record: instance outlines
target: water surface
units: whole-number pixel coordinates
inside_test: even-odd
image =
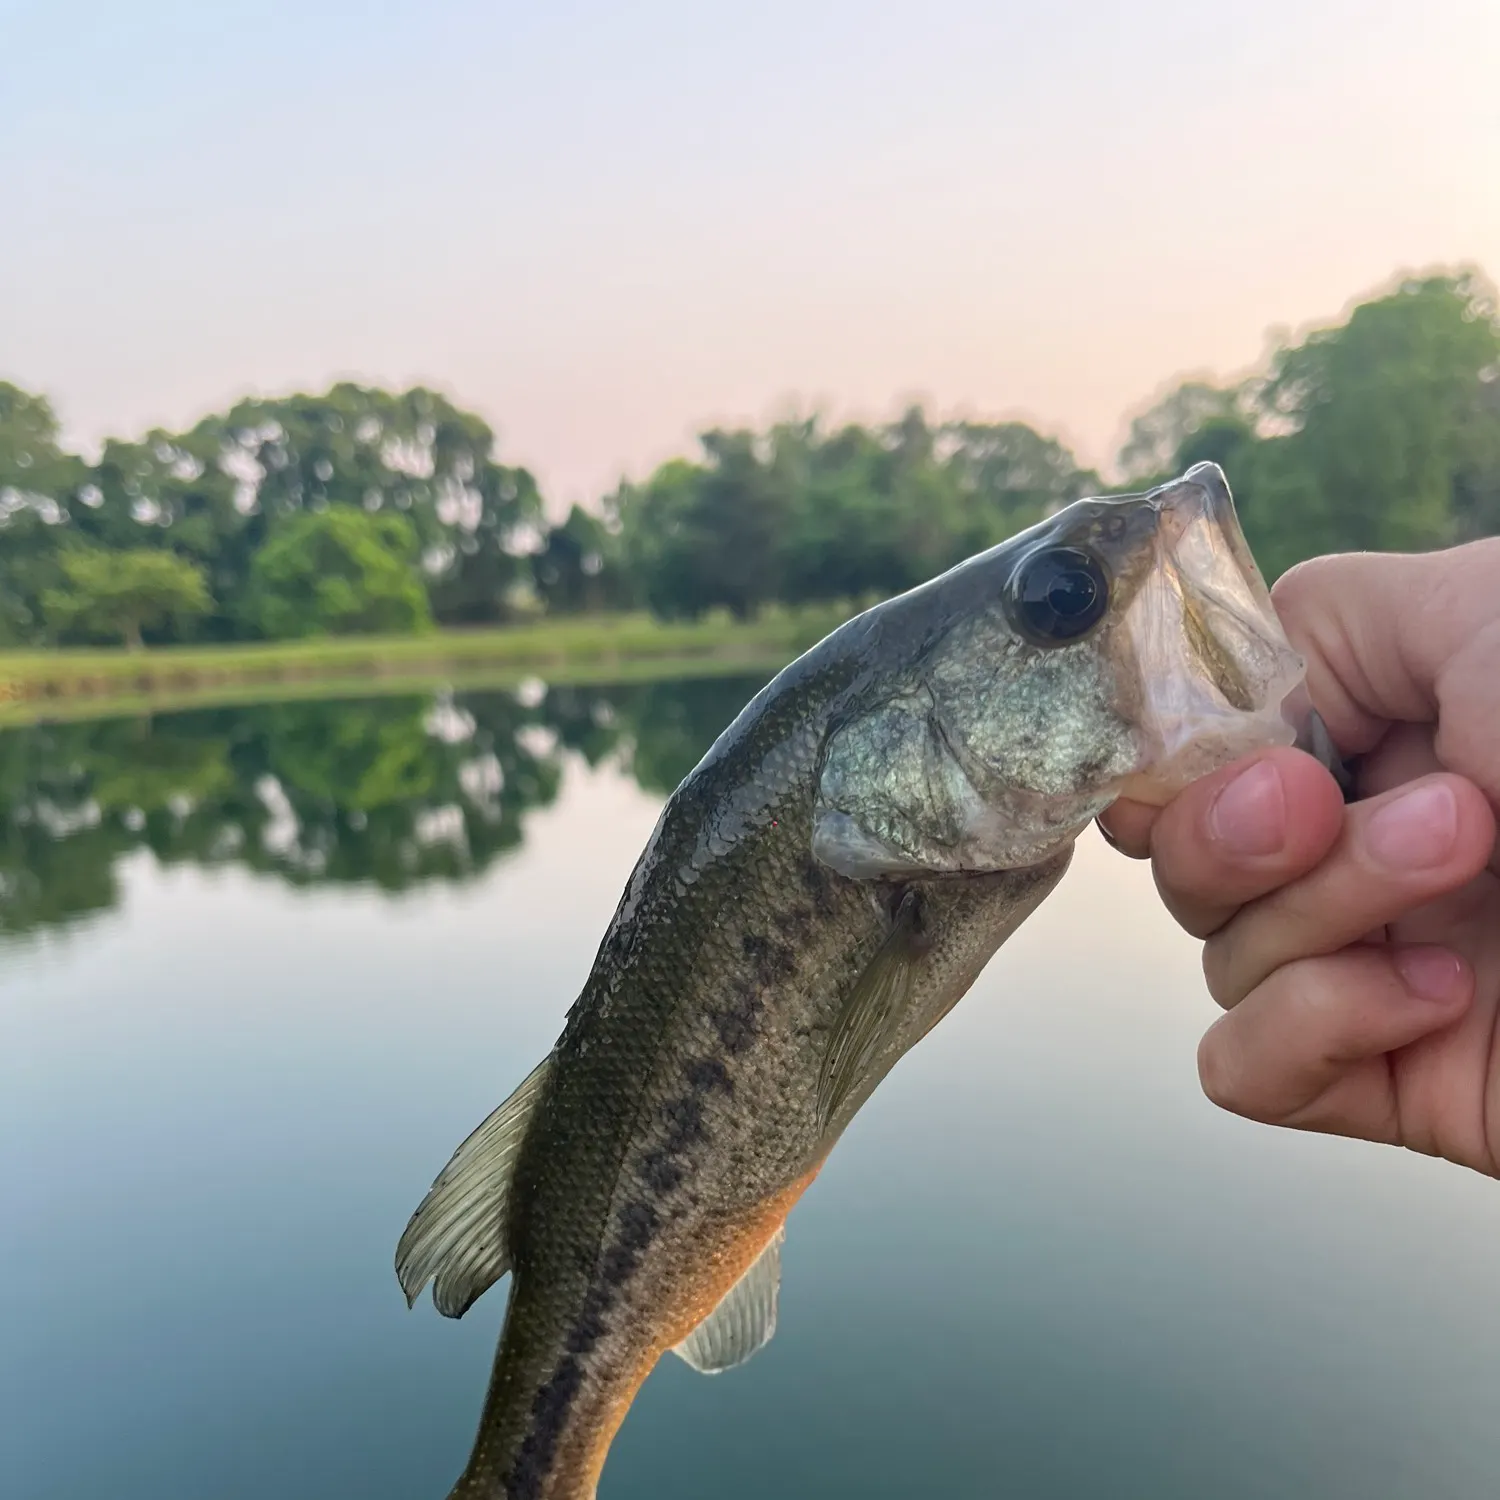
[[[557,1033],[663,797],[759,683],[737,680],[222,710],[0,733],[0,1272],[8,1299],[0,1359],[0,1491],[19,1500],[443,1499],[469,1447],[503,1305],[495,1291],[459,1323],[405,1307],[390,1265],[396,1235],[450,1150],[541,1057]],[[1193,1048],[1211,1016],[1192,944],[1157,910],[1148,874],[1088,836],[1064,885],[995,960],[968,998],[884,1084],[789,1222],[779,1332],[750,1366],[710,1380],[666,1359],[628,1416],[601,1486],[602,1500],[800,1496],[1178,1500],[1471,1500],[1500,1490],[1500,1299],[1494,1288],[1500,1188],[1456,1169],[1380,1148],[1271,1131],[1216,1113],[1197,1091]]]

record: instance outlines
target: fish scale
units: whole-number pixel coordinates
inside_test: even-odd
[[[805,853],[811,827],[796,773],[771,781],[762,769],[757,780],[767,794],[729,852],[700,858],[699,829],[744,819],[743,808],[705,809],[714,782],[699,783],[671,806],[651,850],[645,891],[628,920],[612,929],[557,1049],[556,1084],[541,1106],[515,1175],[515,1290],[500,1362],[538,1367],[556,1350],[527,1421],[513,1424],[516,1459],[502,1443],[471,1468],[459,1493],[503,1493],[516,1499],[591,1493],[591,1476],[544,1478],[579,1426],[593,1434],[609,1389],[629,1382],[690,1328],[662,1327],[656,1309],[680,1305],[709,1312],[745,1251],[735,1252],[747,1219],[810,1169],[820,1146],[811,1090],[821,1037],[831,1022],[842,986],[881,939],[879,916],[856,883],[823,874]],[[773,721],[719,766],[725,786],[740,787],[739,754],[752,756]],[[600,1188],[580,1194],[580,1173],[592,1174]],[[800,945],[783,935],[804,931]]]
[[[1151,494],[1077,502],[1032,530],[845,624],[761,690],[667,802],[548,1061],[456,1154],[410,1222],[396,1256],[409,1298],[436,1273],[444,1310],[459,1312],[508,1271],[510,1299],[476,1441],[451,1500],[590,1500],[610,1443],[641,1383],[668,1349],[710,1373],[750,1358],[774,1332],[783,1225],[844,1130],[898,1060],[953,1008],[1005,940],[1064,876],[1078,832],[1126,786],[1170,789],[1255,745],[1293,739],[1279,705],[1302,675],[1239,533],[1222,474],[1205,465]]]

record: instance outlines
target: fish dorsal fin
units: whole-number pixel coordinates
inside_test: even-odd
[[[703,1322],[673,1350],[694,1369],[705,1374],[717,1374],[745,1362],[768,1342],[775,1331],[780,1280],[780,1251],[785,1231],[780,1226],[768,1245]]]
[[[923,949],[918,894],[908,889],[901,898],[888,935],[850,991],[832,1029],[819,1078],[818,1105],[821,1128],[826,1131],[847,1099],[867,1080],[880,1055],[899,1032],[910,999],[914,969]]]
[[[535,1104],[552,1064],[551,1055],[458,1147],[411,1218],[396,1248],[396,1272],[409,1305],[413,1305],[429,1279],[434,1279],[433,1300],[440,1314],[457,1319],[509,1270],[508,1247],[509,1193],[514,1166]]]

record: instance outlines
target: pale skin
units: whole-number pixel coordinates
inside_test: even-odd
[[[1150,858],[1159,890],[1176,921],[1204,942],[1204,970],[1211,994],[1225,1012],[1204,1035],[1197,1056],[1202,1086],[1214,1104],[1257,1121],[1402,1146],[1493,1176],[1500,1175],[1500,537],[1421,557],[1354,553],[1317,559],[1283,576],[1272,593],[1289,637],[1308,662],[1308,691],[1344,757],[1358,757],[1357,800],[1346,807],[1333,777],[1311,757],[1289,748],[1263,751],[1190,786],[1163,810],[1120,802],[1100,820],[1112,842],[1132,857]]]

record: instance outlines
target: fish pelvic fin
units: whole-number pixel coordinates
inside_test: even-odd
[[[411,1307],[431,1279],[435,1307],[444,1316],[459,1318],[510,1269],[508,1242],[510,1187],[520,1148],[552,1066],[550,1054],[456,1150],[407,1224],[396,1249],[395,1264],[398,1279]]]

